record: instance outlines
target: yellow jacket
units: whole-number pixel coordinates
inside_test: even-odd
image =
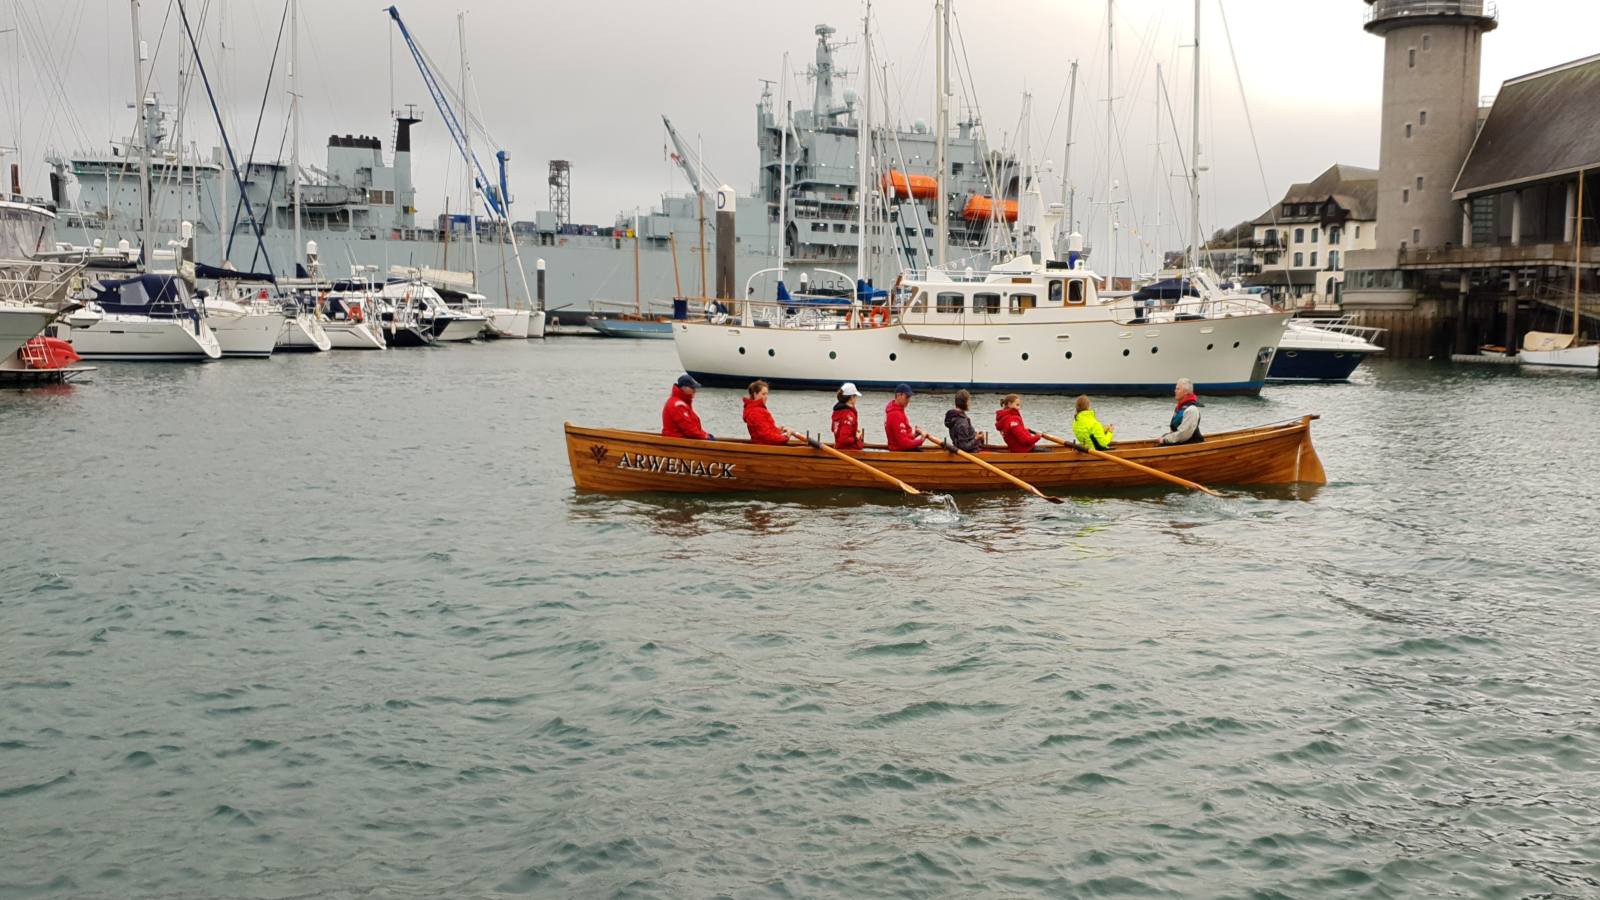
[[[1072,424],[1074,438],[1080,446],[1103,450],[1110,449],[1114,439],[1114,433],[1102,427],[1098,421],[1093,409],[1077,412]]]

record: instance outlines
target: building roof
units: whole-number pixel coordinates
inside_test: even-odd
[[[1600,54],[1505,81],[1469,153],[1453,189],[1456,197],[1559,176],[1600,165]]]
[[[1374,169],[1336,163],[1312,181],[1293,184],[1280,201],[1252,222],[1256,225],[1270,225],[1287,219],[1279,211],[1284,204],[1324,204],[1331,199],[1348,212],[1350,219],[1375,220],[1377,211],[1377,186],[1378,172]]]

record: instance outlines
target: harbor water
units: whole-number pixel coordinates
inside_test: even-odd
[[[0,897],[932,896],[1594,896],[1600,892],[1600,585],[1594,524],[1600,494],[1596,379],[1380,361],[1361,369],[1353,386],[1271,386],[1262,397],[1209,400],[1204,423],[1211,432],[1313,413],[1328,486],[1225,491],[1223,499],[1152,488],[1046,503],[1012,492],[925,499],[861,492],[713,498],[576,495],[561,442],[561,422],[654,429],[677,363],[671,343],[569,339],[382,353],[334,353],[204,365],[105,364],[83,385],[0,394],[5,539],[0,542]],[[1172,409],[1163,400],[1103,398],[1099,414],[1125,437],[1157,434]],[[770,401],[780,425],[824,430],[831,395],[777,392]],[[704,390],[696,403],[713,433],[741,434],[739,392]],[[1029,424],[1065,433],[1072,397],[1027,397]],[[918,396],[913,422],[940,424],[948,397]],[[867,395],[861,418],[877,434],[885,396]],[[973,419],[990,428],[997,397],[979,396]]]

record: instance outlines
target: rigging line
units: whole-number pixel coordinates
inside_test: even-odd
[[[269,268],[271,267],[270,258],[267,254],[261,229],[248,196],[243,179],[238,172],[236,161],[219,109],[206,72],[196,39],[190,25],[185,8],[179,0],[179,12],[190,47],[194,52],[194,60],[206,91],[208,100],[226,152],[229,165],[240,188],[239,193],[241,199],[250,210],[250,220],[254,230],[258,247]]]
[[[1180,160],[1186,159],[1183,148],[1181,134],[1178,130],[1177,124],[1173,114],[1172,104],[1163,80],[1161,84],[1162,95],[1165,99],[1168,118],[1172,125],[1174,137],[1175,157]],[[1186,184],[1191,192],[1199,189],[1195,180],[1196,173],[1191,172],[1188,166],[1183,166],[1183,176]],[[1180,236],[1184,236],[1188,228],[1184,227],[1179,229]],[[1187,223],[1190,227],[1193,223]]]
[[[276,64],[282,45],[283,33],[287,23],[290,0],[286,0],[269,67],[250,149],[246,162],[245,177],[249,177],[253,171],[258,144],[267,104],[272,94],[272,84],[277,71]],[[241,183],[240,187],[241,193],[232,211],[232,218],[228,228],[228,240],[224,250],[224,258],[231,258],[231,250],[245,200],[243,196],[245,184]]]
[[[1217,0],[1232,65],[1241,97],[1241,101],[1264,195],[1271,214],[1274,227],[1277,226],[1276,212],[1277,206],[1269,188],[1248,102],[1230,30],[1223,0]]]
[[[277,188],[279,171],[285,168],[280,164],[283,157],[283,150],[288,138],[288,128],[281,133],[277,157],[280,162],[279,166],[274,167],[267,191],[267,195],[264,202],[264,209],[269,216],[272,210],[273,196]],[[264,249],[260,242],[253,253],[249,271],[255,271],[257,263]],[[298,256],[301,251],[298,247],[293,250],[296,269],[289,273],[291,277],[298,277]],[[289,189],[286,186],[286,201]]]

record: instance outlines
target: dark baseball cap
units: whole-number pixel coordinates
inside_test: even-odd
[[[901,383],[896,386],[895,391],[896,394],[903,394],[907,396],[912,396],[914,392],[908,384]]]
[[[700,383],[695,380],[691,375],[685,373],[676,380],[676,385],[681,388],[697,389],[701,387]]]

